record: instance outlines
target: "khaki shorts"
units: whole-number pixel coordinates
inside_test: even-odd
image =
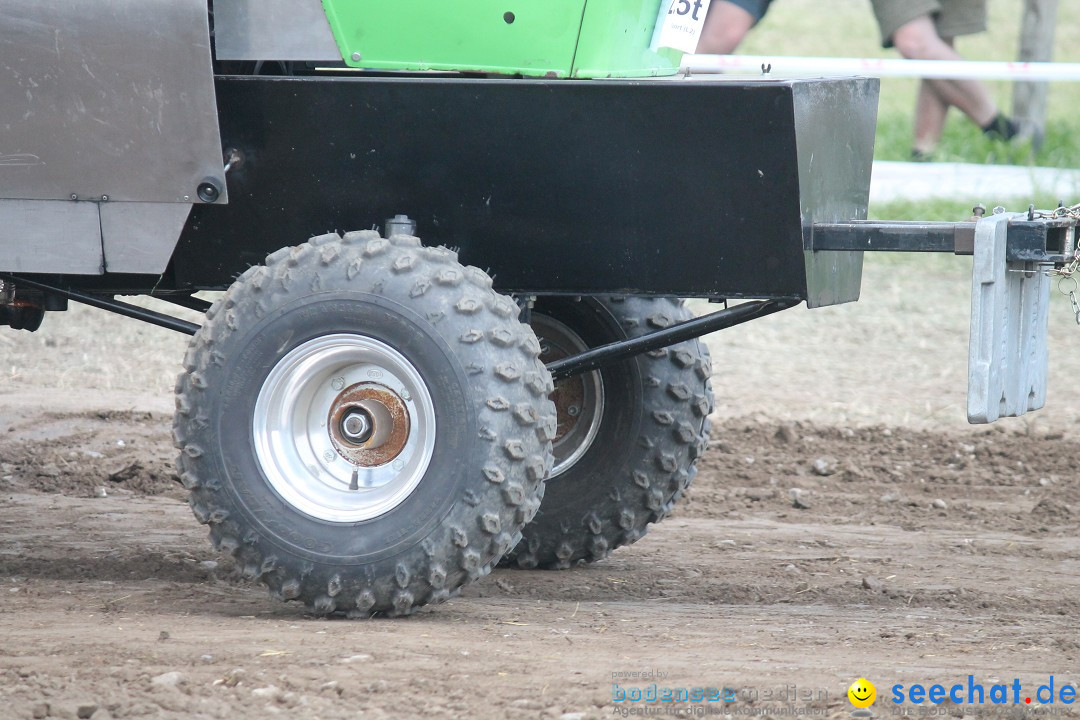
[[[883,47],[892,47],[892,37],[899,28],[912,20],[924,15],[929,15],[934,22],[939,35],[944,38],[949,38],[986,31],[987,22],[986,0],[872,0],[873,10],[881,30]]]

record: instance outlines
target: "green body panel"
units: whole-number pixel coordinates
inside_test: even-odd
[[[675,74],[681,54],[671,51],[651,52],[649,48],[661,0],[426,0],[396,0],[387,3],[370,0],[322,0],[331,26],[345,62],[351,67],[381,70],[447,70],[552,77],[634,77]]]
[[[572,76],[578,78],[659,76],[677,74],[683,53],[670,49],[664,49],[654,52],[650,48],[660,4],[657,0],[588,0],[583,22]]]

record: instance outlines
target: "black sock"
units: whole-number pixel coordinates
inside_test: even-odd
[[[997,116],[986,125],[981,128],[983,133],[989,137],[1006,140],[1011,140],[1018,134],[1019,128],[1016,122],[1002,113],[998,113]]]

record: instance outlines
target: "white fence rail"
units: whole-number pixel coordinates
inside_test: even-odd
[[[732,73],[761,75],[763,67],[770,68],[770,75],[785,77],[814,76],[843,76],[906,77],[1023,81],[1027,82],[1080,81],[1080,63],[1031,62],[941,61],[865,58],[838,58],[735,55],[685,55],[682,68],[694,73]]]

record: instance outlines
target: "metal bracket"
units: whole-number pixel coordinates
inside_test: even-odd
[[[0,279],[17,287],[24,287],[59,296],[84,304],[185,334],[194,336],[201,326],[177,318],[109,298],[91,295],[21,277],[0,273]]]
[[[547,368],[555,380],[561,379],[601,368],[644,353],[667,347],[793,307],[803,301],[796,298],[782,298],[773,300],[748,302],[632,339],[608,344],[548,364]]]
[[[817,251],[940,252],[971,256],[975,251],[976,222],[866,221],[849,221],[841,223],[814,223],[812,230],[811,249]],[[1069,216],[1038,218],[1030,214],[1009,214],[1004,247],[1006,261],[1062,264],[1072,259],[1076,246],[1076,220]]]

